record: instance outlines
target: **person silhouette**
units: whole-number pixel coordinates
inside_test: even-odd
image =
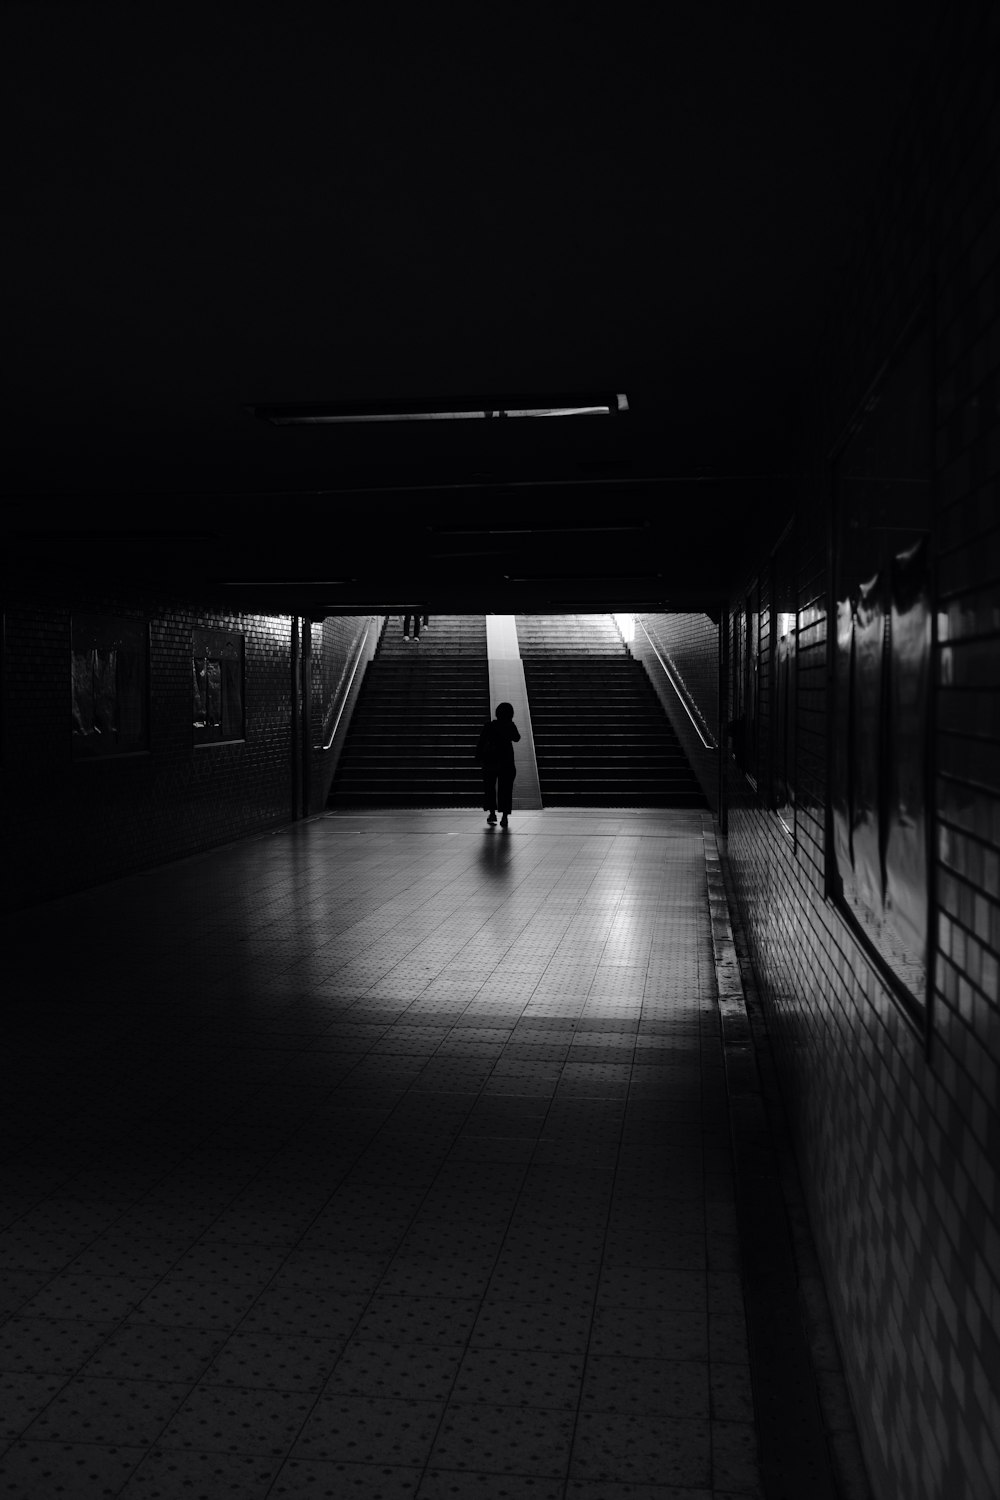
[[[506,701],[497,705],[494,720],[485,722],[480,734],[476,755],[483,768],[483,806],[488,815],[487,823],[495,826],[497,808],[501,813],[500,826],[506,829],[512,808],[512,792],[516,771],[513,743],[520,740],[520,734],[513,720],[513,706]]]

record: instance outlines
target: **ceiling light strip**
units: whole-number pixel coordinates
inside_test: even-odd
[[[462,401],[446,406],[430,406],[414,409],[400,408],[394,404],[360,403],[355,406],[336,404],[326,407],[320,404],[290,405],[255,405],[249,409],[259,418],[277,426],[296,425],[352,425],[356,424],[518,418],[550,418],[572,416],[608,416],[630,410],[625,393],[605,397],[577,396],[564,399],[499,398],[483,399],[481,405]]]

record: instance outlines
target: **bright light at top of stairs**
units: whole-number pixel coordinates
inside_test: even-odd
[[[634,640],[635,630],[635,618],[634,613],[615,613],[614,618],[621,632],[624,641],[628,643]]]

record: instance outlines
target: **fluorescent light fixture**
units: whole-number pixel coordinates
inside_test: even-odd
[[[611,409],[606,405],[538,408],[512,409],[500,412],[496,415],[511,417],[553,417],[583,415],[609,415]]]
[[[280,414],[270,415],[266,418],[274,425],[323,425],[452,420],[483,419],[490,415],[484,411],[437,411],[428,412],[364,413]]]
[[[522,395],[479,397],[437,400],[428,402],[405,400],[255,405],[249,408],[258,418],[277,426],[294,425],[354,425],[376,423],[615,415],[629,410],[627,397],[622,393],[577,393],[560,396],[529,397]]]
[[[556,523],[549,525],[543,523],[527,526],[517,523],[495,525],[489,523],[478,526],[456,526],[428,525],[427,530],[437,535],[471,536],[496,535],[551,534],[623,531],[632,532],[650,529],[650,523],[647,519],[636,522],[625,522],[601,524],[581,523]]]
[[[588,582],[596,584],[625,583],[648,583],[662,578],[662,573],[624,574],[601,573],[597,574],[531,575],[502,575],[506,582],[523,584]]]
[[[223,580],[223,586],[234,587],[273,588],[300,588],[305,587],[314,588],[318,587],[323,588],[335,586],[344,586],[358,582],[356,578],[339,580],[333,579],[311,580],[292,579],[288,580],[260,579],[254,580]]]

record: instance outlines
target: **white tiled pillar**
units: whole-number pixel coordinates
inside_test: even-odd
[[[520,732],[522,740],[515,746],[516,774],[512,810],[540,809],[542,805],[530,713],[514,615],[486,615],[488,665],[491,715],[499,702],[510,701],[514,710],[514,721]]]

